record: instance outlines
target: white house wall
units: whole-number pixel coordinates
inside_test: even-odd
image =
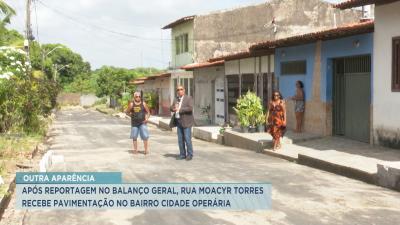
[[[243,59],[240,59],[240,73],[243,74],[255,74],[256,72],[255,70],[256,66],[255,64],[256,58],[247,58]]]
[[[239,60],[233,60],[231,61],[226,61],[225,64],[225,75],[235,75],[239,74]]]
[[[195,88],[194,101],[194,116],[197,124],[205,124],[207,121],[207,116],[202,113],[202,109],[210,105],[210,117],[215,123],[219,123],[224,122],[224,118],[217,117],[217,115],[224,115],[224,96],[222,91],[222,97],[219,91],[224,89],[224,69],[223,65],[218,67],[214,67],[195,69],[193,73],[194,75]],[[213,91],[212,82],[215,81],[215,86]],[[218,100],[222,99],[222,101],[216,101],[217,97]]]
[[[392,80],[392,37],[400,37],[400,1],[383,5],[377,5],[375,9],[375,23],[374,42],[373,95],[373,120],[374,138],[376,142],[387,146],[400,147],[400,92],[392,92],[391,88]]]

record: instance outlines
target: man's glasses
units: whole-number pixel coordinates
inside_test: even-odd
[[[185,89],[181,88],[179,89],[175,90],[177,91],[181,91]]]

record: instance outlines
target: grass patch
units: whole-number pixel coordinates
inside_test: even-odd
[[[25,159],[30,157],[33,149],[37,143],[41,142],[43,135],[37,134],[32,135],[14,134],[15,135],[9,134],[4,135],[0,135],[0,175],[4,177],[6,176],[6,174],[12,171],[12,165]]]
[[[41,143],[43,140],[51,122],[52,118],[48,117],[50,118],[43,119],[39,130],[35,133],[28,134],[21,132],[16,131],[12,133],[0,134],[0,174],[5,182],[6,183],[0,186],[0,197],[7,193],[8,185],[7,181],[11,180],[17,170],[16,163],[23,163],[27,161],[25,160],[31,159],[32,153],[37,144]]]

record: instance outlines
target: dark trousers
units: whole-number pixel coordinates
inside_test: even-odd
[[[193,151],[192,142],[191,137],[192,139],[191,128],[191,127],[186,128],[182,127],[178,122],[177,126],[178,142],[180,152],[180,156],[181,158],[188,157],[192,157],[193,155]]]

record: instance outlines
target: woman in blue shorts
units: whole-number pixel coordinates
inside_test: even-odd
[[[144,143],[144,154],[148,154],[148,142],[149,134],[147,126],[147,123],[150,116],[150,112],[145,102],[141,98],[141,92],[135,92],[133,101],[130,102],[128,108],[126,112],[131,118],[131,131],[130,138],[133,139],[133,152],[134,154],[138,153],[137,138],[139,134]]]

